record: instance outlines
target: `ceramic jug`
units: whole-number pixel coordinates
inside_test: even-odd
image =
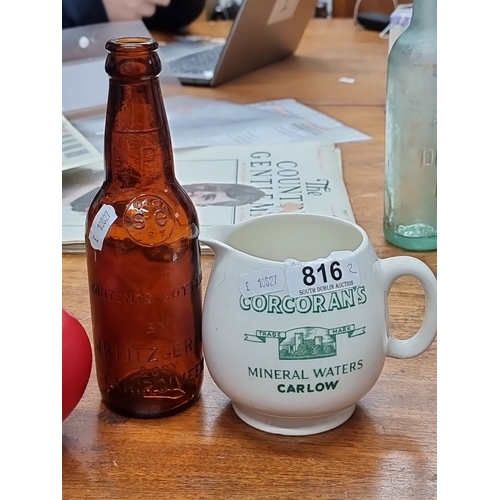
[[[215,257],[206,292],[203,312],[202,331],[205,359],[209,372],[219,388],[231,401],[234,411],[247,424],[267,432],[289,435],[304,435],[322,432],[341,425],[353,414],[357,402],[373,387],[381,373],[386,357],[408,358],[420,355],[431,345],[436,334],[436,278],[428,266],[416,258],[404,256],[379,259],[365,231],[358,225],[335,217],[309,214],[273,214],[253,218],[235,225],[210,227],[201,233],[200,241],[213,249]],[[387,297],[393,282],[404,275],[415,277],[422,285],[425,295],[425,315],[420,329],[410,339],[398,340],[389,329]]]

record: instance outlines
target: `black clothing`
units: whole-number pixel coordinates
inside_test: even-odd
[[[171,0],[170,4],[166,7],[158,6],[154,15],[148,18],[143,18],[143,21],[148,29],[156,31],[177,32],[195,20],[201,13],[205,5],[205,0]],[[62,29],[66,28],[99,23],[108,22],[108,20],[102,0],[62,0]]]

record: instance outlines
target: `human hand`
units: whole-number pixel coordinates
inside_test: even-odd
[[[144,17],[149,17],[154,16],[157,6],[161,6],[165,7],[170,4],[171,0],[102,0],[109,20],[110,22],[121,21],[129,21],[138,20]]]

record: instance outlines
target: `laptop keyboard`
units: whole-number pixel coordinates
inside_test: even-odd
[[[222,45],[216,45],[216,46],[208,48],[199,52],[178,58],[169,62],[172,70],[178,74],[200,74],[206,71],[213,71],[215,68],[219,59],[224,46]]]

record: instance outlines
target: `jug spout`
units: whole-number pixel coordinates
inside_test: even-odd
[[[233,226],[227,225],[214,225],[207,228],[201,232],[199,238],[200,242],[206,245],[211,248],[214,252],[216,256],[220,256],[224,253],[232,249],[227,242],[227,238],[233,230]]]

